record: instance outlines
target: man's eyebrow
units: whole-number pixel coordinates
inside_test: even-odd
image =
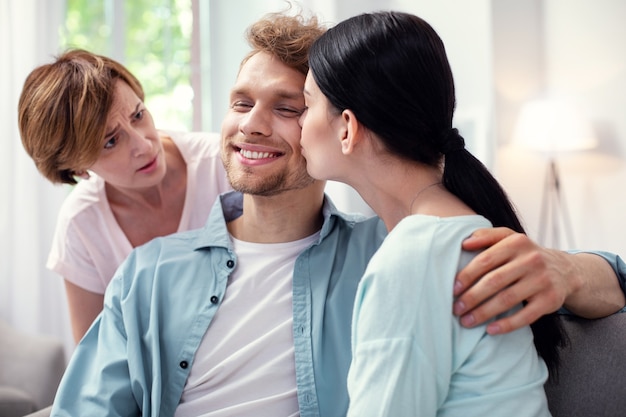
[[[276,96],[280,98],[297,100],[301,99],[303,94],[302,91],[289,90],[280,88],[276,88],[273,93]],[[236,88],[230,91],[230,96],[250,96],[250,90],[246,88]]]
[[[247,93],[247,90],[243,88],[234,88],[230,90],[230,94],[233,95],[243,95]]]
[[[303,95],[303,91],[297,91],[289,90],[279,89],[276,91],[276,95],[282,98],[291,99],[301,99]]]

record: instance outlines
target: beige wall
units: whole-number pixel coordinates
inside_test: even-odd
[[[626,2],[619,0],[366,0],[359,2],[345,2],[334,0],[301,0],[300,4],[320,15],[323,20],[332,23],[361,12],[384,9],[398,9],[414,13],[428,20],[443,38],[454,73],[457,90],[457,117],[455,121],[470,140],[470,149],[493,170],[518,208],[530,235],[537,239],[542,190],[546,160],[538,154],[508,147],[520,107],[527,100],[542,94],[564,94],[586,103],[601,144],[593,155],[577,155],[561,160],[562,184],[570,214],[575,247],[606,249],[626,255],[626,214],[626,197],[622,191],[626,178],[626,170],[622,163],[626,146],[626,49],[622,44],[626,36]],[[241,58],[247,49],[242,34],[245,27],[265,12],[283,9],[284,1],[276,0],[260,3],[252,0],[234,3],[210,2],[210,25],[213,41],[211,94],[213,103],[211,129],[218,130],[225,109],[223,104]],[[332,183],[329,188],[339,207],[349,211],[364,211],[368,209],[355,194]],[[562,236],[563,246],[570,247]]]
[[[620,0],[537,0],[526,2],[511,0],[494,0],[494,29],[496,115],[498,138],[500,145],[497,154],[495,172],[518,207],[531,236],[537,236],[546,159],[532,152],[508,147],[518,110],[524,99],[543,94],[567,97],[583,104],[586,108],[599,142],[598,148],[591,152],[570,154],[559,158],[561,182],[571,221],[575,246],[581,248],[604,249],[626,255],[626,206],[624,152],[626,145],[626,49],[623,45],[626,33],[623,22],[626,17],[626,3]],[[562,246],[568,246],[565,236],[561,236]]]

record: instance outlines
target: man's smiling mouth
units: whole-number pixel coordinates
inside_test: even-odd
[[[250,151],[250,150],[239,149],[239,153],[244,157],[248,159],[260,159],[275,158],[281,156],[281,154],[280,153],[268,152]]]

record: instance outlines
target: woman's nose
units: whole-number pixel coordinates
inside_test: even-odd
[[[153,143],[154,139],[150,138],[147,134],[140,129],[133,129],[131,133],[131,139],[133,154],[133,156],[140,156],[147,153],[150,153],[153,147]]]

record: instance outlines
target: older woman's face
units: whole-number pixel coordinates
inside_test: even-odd
[[[166,171],[166,163],[162,143],[151,116],[142,101],[125,82],[118,80],[115,85],[114,100],[107,117],[106,134],[102,141],[102,150],[97,160],[89,169],[101,177],[109,184],[119,188],[134,189],[154,186],[162,180]]]

